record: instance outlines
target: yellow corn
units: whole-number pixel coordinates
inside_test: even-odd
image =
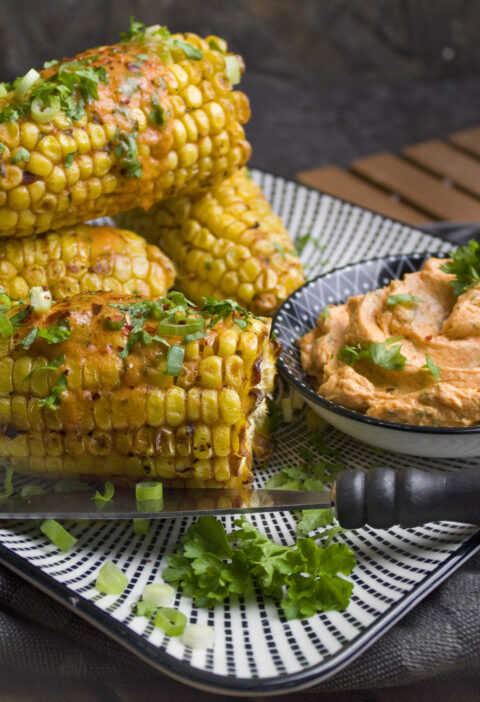
[[[52,304],[51,310],[36,317],[29,314],[11,338],[0,340],[0,456],[18,470],[53,475],[83,475],[138,479],[147,476],[190,486],[241,486],[252,482],[252,444],[255,425],[265,410],[265,395],[272,389],[276,351],[275,342],[269,340],[270,322],[251,319],[243,330],[234,321],[238,313],[221,320],[210,329],[211,316],[203,316],[190,307],[186,323],[205,319],[205,337],[184,344],[184,358],[178,376],[166,375],[168,348],[173,344],[182,345],[182,337],[165,333],[155,313],[146,320],[143,327],[151,336],[133,345],[123,359],[119,353],[126,343],[137,318],[134,305],[152,305],[142,297],[109,292],[85,293]],[[47,329],[60,324],[68,325],[70,336],[59,343],[49,343],[39,335],[30,343],[22,342],[34,328]],[[123,327],[112,329],[112,322],[124,316]],[[14,304],[7,315],[18,314],[22,307]],[[152,339],[155,333],[164,336],[166,343]],[[162,300],[157,310],[162,310],[169,301]],[[43,405],[46,397],[50,406]]]
[[[179,197],[157,205],[147,212],[137,210],[118,216],[118,221],[158,244],[172,259],[177,269],[177,287],[195,302],[200,303],[203,296],[208,295],[220,298],[231,298],[260,315],[271,315],[286,297],[304,282],[303,269],[290,238],[279,217],[274,215],[260,187],[248,177],[248,173],[242,170],[209,189],[206,194],[189,197]]]
[[[125,41],[112,47],[102,47],[85,52],[74,59],[90,69],[106,70],[107,83],[98,82],[98,97],[85,105],[83,114],[70,116],[61,109],[49,122],[39,121],[26,97],[19,101],[13,90],[0,100],[0,236],[27,236],[79,223],[98,216],[111,215],[138,206],[146,208],[167,197],[193,192],[220,180],[240,167],[248,160],[251,150],[241,125],[249,119],[249,102],[244,94],[234,90],[226,75],[226,45],[222,40],[181,34],[172,35],[168,51],[155,34],[147,32],[142,40]],[[42,79],[53,78],[65,61],[41,72]],[[200,52],[197,60],[187,57],[181,42]],[[19,103],[26,115],[12,112]]]
[[[107,226],[78,225],[44,235],[32,237],[0,239],[0,287],[10,296],[18,299],[27,298],[31,288],[37,286],[47,286],[55,299],[62,299],[86,290],[111,290],[135,293],[154,298],[164,296],[173,283],[175,273],[172,263],[157,247],[146,243],[144,239],[132,232]]]

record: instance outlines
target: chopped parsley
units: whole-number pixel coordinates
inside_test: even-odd
[[[165,112],[163,108],[159,104],[157,98],[154,97],[152,100],[152,104],[154,109],[149,113],[148,117],[151,121],[160,126],[163,126],[165,122]]]
[[[324,309],[322,313],[322,322],[325,322],[328,318],[330,315],[330,307],[328,304]]]
[[[165,27],[160,27],[153,31],[149,30],[149,39],[158,37],[163,43],[167,51],[171,51],[174,49],[181,49],[189,59],[196,60],[201,60],[203,57],[203,51],[189,42],[185,42],[179,39],[172,38],[169,30]],[[133,15],[130,19],[130,26],[128,31],[120,33],[120,39],[127,41],[133,41],[136,43],[144,43],[147,38],[146,35],[147,28],[145,24],[141,22],[135,21]]]
[[[388,339],[384,342],[371,342],[366,345],[358,344],[355,346],[345,346],[340,348],[337,354],[338,359],[349,365],[352,365],[363,358],[370,361],[374,364],[387,370],[394,370],[401,371],[405,365],[406,357],[401,352],[401,344],[390,346],[395,342],[401,339],[402,337],[395,336]]]
[[[19,345],[21,348],[28,349],[34,342],[37,338],[42,338],[49,344],[54,344],[61,343],[69,338],[71,331],[67,325],[59,324],[46,328],[33,327],[22,340]]]
[[[436,383],[438,383],[440,377],[441,369],[438,365],[435,364],[427,352],[426,355],[426,364],[421,367],[423,369],[427,369],[431,373],[434,378]]]
[[[212,50],[217,51],[222,54],[226,54],[215,39],[211,38],[209,41],[209,48]]]
[[[144,23],[135,20],[134,16],[131,16],[129,29],[125,32],[121,32],[119,35],[120,38],[128,41],[134,39],[143,41],[147,27]]]
[[[69,169],[72,166],[76,152],[69,152],[65,158],[65,160],[64,165],[65,169]]]
[[[50,394],[44,398],[39,401],[39,407],[46,406],[52,410],[56,410],[60,406],[61,400],[60,396],[67,388],[67,371],[63,371],[52,388]]]
[[[181,587],[185,595],[192,597],[197,606],[211,608],[233,595],[247,596],[257,587],[266,597],[271,597],[278,603],[287,619],[310,617],[318,611],[343,610],[347,607],[353,587],[351,582],[341,576],[350,574],[355,564],[354,556],[345,544],[336,543],[323,547],[316,544],[313,538],[299,538],[293,546],[279,545],[265,536],[243,517],[234,522],[237,529],[227,535],[223,523],[211,516],[202,516],[188,529],[175,553],[168,557],[168,566],[162,573],[165,582],[174,583]]]
[[[141,178],[143,168],[141,163],[137,159],[138,149],[136,140],[138,136],[138,122],[134,121],[134,126],[130,134],[121,134],[117,127],[116,135],[117,145],[115,148],[115,152],[127,174],[132,177]]]
[[[30,160],[30,155],[29,151],[25,148],[24,147],[20,147],[16,152],[10,159],[12,164],[16,164],[21,160],[25,160],[23,161],[27,162]]]
[[[455,275],[455,280],[450,281],[450,285],[453,287],[455,295],[459,296],[467,290],[480,282],[480,243],[474,240],[470,240],[467,245],[459,247],[455,251],[449,252],[452,259],[439,267],[444,273]]]
[[[57,368],[65,362],[65,355],[62,353],[54,359],[48,363],[42,366],[38,366],[32,369],[23,379],[24,382],[31,379],[33,375],[41,371],[51,370],[55,370]]]
[[[425,301],[421,298],[413,295],[409,293],[403,293],[399,294],[395,294],[388,296],[387,300],[387,304],[392,306],[399,305],[409,306],[414,303],[422,303]]]
[[[194,60],[201,60],[203,57],[203,51],[192,44],[191,43],[182,41],[178,39],[173,39],[172,43],[173,47],[183,50],[187,58]]]
[[[108,84],[108,75],[104,66],[94,67],[87,64],[98,57],[91,56],[80,60],[51,64],[59,67],[49,78],[39,78],[28,93],[24,100],[13,102],[0,110],[0,122],[12,122],[24,117],[31,113],[37,114],[39,107],[47,109],[51,108],[52,118],[59,110],[63,110],[68,117],[77,120],[84,114],[85,105],[98,98],[98,89],[99,83]]]
[[[305,247],[309,241],[311,237],[310,233],[306,233],[298,238],[296,242],[296,249],[299,255],[302,253]]]

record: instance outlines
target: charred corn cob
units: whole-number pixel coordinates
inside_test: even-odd
[[[109,215],[138,206],[145,208],[162,199],[201,188],[223,178],[246,162],[251,150],[241,125],[249,119],[249,101],[243,93],[232,90],[231,79],[237,81],[243,66],[241,58],[226,53],[226,43],[215,37],[204,39],[192,34],[170,34],[163,27],[134,28],[120,44],[89,50],[71,60],[51,62],[39,74],[33,69],[12,84],[0,84],[0,236],[26,236],[76,224],[98,216]]]
[[[265,409],[265,395],[272,389],[277,342],[269,340],[270,322],[251,315],[232,303],[212,301],[201,310],[192,307],[180,292],[154,302],[135,296],[111,292],[84,293],[53,304],[48,311],[36,316],[31,309],[13,302],[9,310],[7,296],[0,296],[3,311],[0,322],[0,462],[12,464],[18,470],[46,474],[106,476],[138,479],[149,476],[188,485],[247,485],[252,479],[252,442],[255,425]]]
[[[137,210],[121,215],[117,220],[159,245],[172,259],[177,269],[177,287],[198,304],[204,295],[232,298],[259,314],[271,315],[284,299],[304,282],[302,266],[290,238],[279,217],[274,215],[260,187],[251,180],[243,169],[210,189],[206,194],[195,197],[179,197],[157,205],[146,213]]]
[[[144,239],[132,232],[107,226],[77,225],[44,235],[32,237],[0,239],[0,286],[10,297],[19,299],[26,298],[32,287],[47,286],[56,300],[88,290],[113,290],[139,294],[153,298],[166,295],[173,282],[175,273],[172,263],[156,246],[147,244]]]

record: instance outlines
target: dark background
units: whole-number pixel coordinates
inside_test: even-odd
[[[176,31],[193,31],[202,34],[217,34],[227,39],[232,50],[244,56],[248,67],[241,86],[251,99],[252,118],[247,131],[254,148],[252,165],[291,177],[297,170],[330,163],[345,165],[354,158],[384,149],[396,149],[426,138],[441,137],[454,130],[480,122],[480,0],[130,0],[0,0],[0,61],[4,80],[9,80],[48,59],[71,56],[89,46],[115,42],[119,32],[128,28],[130,14],[147,24],[161,23]]]

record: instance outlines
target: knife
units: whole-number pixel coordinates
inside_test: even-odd
[[[427,471],[411,468],[396,470],[389,468],[377,468],[366,471],[354,469],[340,472],[331,491],[295,491],[271,489],[181,488],[165,488],[162,500],[135,501],[135,489],[117,486],[113,500],[100,506],[88,492],[48,492],[28,498],[12,497],[0,503],[0,519],[116,519],[149,518],[160,519],[189,516],[238,514],[258,512],[272,512],[333,507],[340,525],[352,529],[368,525],[374,528],[386,528],[398,524],[404,527],[413,527],[433,521],[444,520],[465,523],[480,524],[480,468],[451,471]]]

